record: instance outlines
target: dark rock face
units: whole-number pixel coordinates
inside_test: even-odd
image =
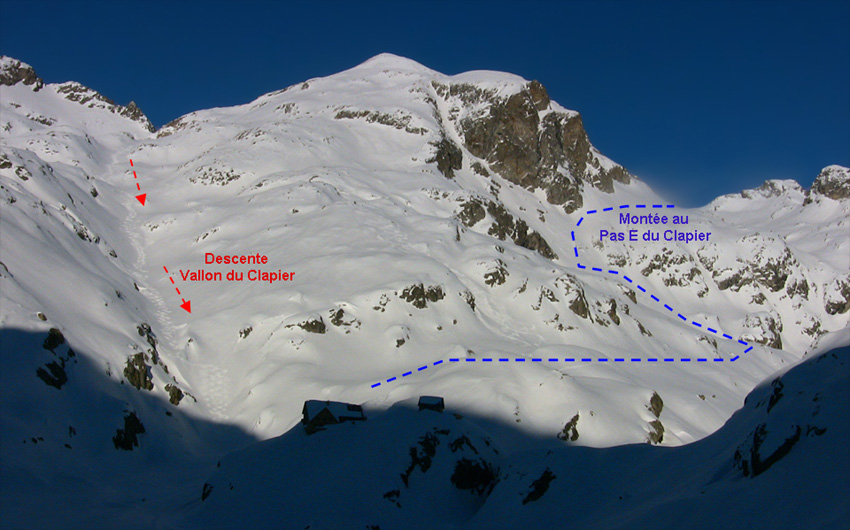
[[[66,339],[60,330],[56,328],[51,328],[42,344],[43,349],[49,351],[57,360],[46,363],[43,367],[38,367],[36,371],[36,376],[40,378],[45,384],[60,390],[68,380],[68,375],[66,369],[67,363],[75,357],[75,351],[67,346],[67,351],[63,354],[55,350],[66,343]]]
[[[549,112],[541,118],[540,112],[550,108],[550,101],[545,89],[539,82],[531,81],[519,92],[507,98],[497,98],[495,94],[471,85],[435,85],[440,96],[456,98],[467,105],[490,102],[488,114],[462,119],[457,125],[467,150],[475,156],[487,161],[490,167],[511,182],[530,190],[538,188],[545,190],[549,203],[563,206],[569,214],[582,206],[581,190],[584,181],[605,192],[613,192],[613,181],[629,183],[631,178],[624,168],[617,166],[606,169],[601,166],[596,158],[579,115],[575,113]]]
[[[166,384],[165,389],[169,394],[169,399],[170,403],[176,406],[179,405],[180,401],[183,399],[184,395],[183,391],[175,385],[171,384]]]
[[[116,430],[116,434],[112,439],[116,449],[129,450],[139,446],[138,435],[145,433],[145,428],[135,412],[130,411],[124,418],[124,428]]]
[[[36,372],[36,375],[48,385],[58,389],[61,389],[68,379],[67,374],[64,368],[64,363],[61,364],[53,361],[46,364],[45,367],[39,367]]]
[[[663,401],[657,392],[653,392],[649,402],[648,408],[653,414],[658,419],[663,409]]]
[[[152,380],[151,367],[146,363],[145,354],[141,352],[133,355],[128,358],[124,369],[123,374],[127,379],[131,386],[139,390],[144,389],[149,391],[153,389],[153,384]]]
[[[484,459],[474,459],[462,458],[456,463],[454,472],[451,477],[451,482],[459,489],[466,490],[470,490],[482,496],[488,496],[498,481],[498,469]]]
[[[850,309],[850,276],[843,278],[839,278],[833,281],[830,287],[833,290],[826,296],[825,306],[826,312],[831,315],[847,313]]]
[[[37,91],[43,88],[43,80],[37,76],[33,68],[17,60],[4,56],[0,56],[0,61],[2,61],[2,68],[0,68],[0,84],[7,86],[12,86],[21,83],[28,86],[33,86],[33,90]]]
[[[462,169],[462,153],[459,147],[444,136],[438,142],[432,143],[436,149],[434,155],[425,162],[432,163],[436,162],[438,169],[446,178],[450,179],[454,178],[454,171]]]
[[[814,182],[811,189],[811,193],[822,195],[831,199],[838,200],[850,199],[850,170],[837,166],[830,166],[823,169]]]
[[[648,433],[647,442],[651,444],[659,444],[663,442],[664,432],[665,430],[660,420],[660,415],[663,409],[663,401],[657,393],[654,391],[646,408],[658,419],[650,421],[649,424],[650,429]]]
[[[405,288],[400,295],[401,298],[410,303],[419,309],[424,309],[427,305],[427,301],[434,303],[444,298],[445,294],[441,286],[430,286],[426,288],[423,284],[417,284]]]
[[[787,455],[800,439],[802,432],[801,426],[795,426],[793,434],[787,438],[771,453],[764,455],[762,453],[762,446],[766,440],[768,434],[764,424],[760,424],[752,434],[753,438],[747,453],[743,452],[739,447],[734,456],[735,464],[742,472],[745,477],[752,476],[753,478],[766,471],[774,464]]]
[[[548,490],[551,481],[558,477],[554,474],[548,467],[537,480],[533,482],[532,481],[531,490],[523,500],[522,503],[523,505],[540,499]]]
[[[650,430],[647,441],[651,444],[659,444],[663,442],[664,430],[663,424],[658,420],[654,420],[649,423]]]
[[[573,442],[579,440],[579,433],[577,429],[577,425],[580,416],[577,412],[565,425],[562,432],[558,433],[557,438],[561,440]]]
[[[326,331],[326,326],[322,318],[320,316],[319,318],[302,322],[297,325],[308,332],[320,334],[324,334]]]
[[[543,237],[535,231],[530,231],[526,222],[521,219],[515,219],[505,208],[502,204],[490,201],[487,206],[487,211],[494,221],[487,233],[502,240],[509,238],[517,245],[537,252],[548,259],[557,259],[557,256]]]

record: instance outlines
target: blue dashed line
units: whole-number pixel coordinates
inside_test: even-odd
[[[491,362],[494,360],[491,358],[484,358],[483,357],[482,362]]]
[[[662,360],[666,363],[678,361],[683,362],[691,362],[692,358],[665,358],[661,359],[649,357],[644,360],[648,362],[658,362]],[[716,334],[720,334],[726,339],[735,340],[733,336],[710,327],[705,327],[706,330]],[[650,205],[636,204],[634,208],[664,208],[666,205],[656,204]],[[747,347],[744,353],[748,353],[753,350],[753,346],[738,338],[737,342]],[[594,362],[593,358],[580,358],[581,362],[587,363]],[[447,362],[456,363],[460,362],[461,358],[449,358]],[[611,359],[605,357],[594,359],[598,362],[607,362]],[[629,358],[630,362],[643,362],[644,358]],[[443,364],[445,360],[439,360],[432,363],[432,367]],[[605,272],[602,268],[590,267],[593,272]],[[623,278],[630,283],[635,283],[629,276],[622,274]],[[614,358],[613,362],[627,362],[626,358]],[[646,289],[637,283],[637,287],[642,293],[647,293]],[[493,362],[495,358],[482,358],[481,362]],[[511,358],[498,358],[498,362],[510,362]],[[514,358],[513,362],[525,362],[527,358]],[[530,362],[543,362],[543,358],[531,358]],[[577,358],[564,358],[563,362],[575,362]],[[386,383],[395,382],[399,377],[387,378]],[[620,271],[608,269],[609,274],[619,275]],[[604,212],[612,211],[615,207],[606,207],[600,211]],[[548,358],[548,362],[560,362],[560,358]],[[708,362],[708,358],[697,358],[695,362]],[[429,366],[425,365],[417,368],[418,372],[426,370]],[[690,322],[695,326],[703,329],[703,325],[694,321]],[[413,371],[402,373],[401,378],[412,375]],[[724,358],[713,358],[712,362],[724,362]],[[676,315],[684,321],[688,322],[687,318],[680,313]],[[465,362],[476,362],[476,358],[467,357]],[[597,213],[599,210],[587,210],[586,215]],[[382,386],[382,382],[371,384],[371,388]],[[737,355],[729,359],[730,362],[736,361],[741,355]],[[667,304],[663,306],[669,311],[674,312],[673,308]],[[619,209],[629,209],[630,205],[619,205]],[[577,244],[574,248],[574,255],[579,257]],[[587,269],[587,266],[577,263],[577,267],[581,269]],[[574,229],[571,233],[572,242],[576,241]],[[659,298],[651,294],[650,296],[654,301],[660,302]],[[582,215],[576,225],[580,226],[584,219]],[[665,208],[675,208],[675,205],[669,204]]]

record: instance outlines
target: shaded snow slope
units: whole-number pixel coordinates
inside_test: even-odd
[[[761,384],[746,398],[745,405],[719,431],[694,444],[668,449],[636,444],[597,450],[548,439],[524,438],[524,451],[507,457],[490,435],[510,428],[482,418],[451,414],[451,404],[444,413],[414,410],[410,404],[397,406],[363,423],[335,425],[309,436],[301,427],[223,459],[199,491],[191,521],[201,527],[237,528],[273,526],[283,520],[288,528],[396,527],[411,528],[455,527],[460,528],[843,528],[850,522],[850,462],[846,448],[849,438],[847,415],[850,396],[850,349],[825,351]],[[354,488],[335,477],[347,477],[358,485]]]

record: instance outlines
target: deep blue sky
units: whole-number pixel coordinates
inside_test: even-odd
[[[260,95],[313,77],[328,75],[353,66],[382,51],[407,56],[448,75],[474,69],[504,70],[543,82],[554,100],[581,113],[594,146],[682,205],[701,205],[718,195],[756,186],[768,178],[794,178],[807,187],[822,167],[834,163],[850,166],[850,1],[820,2],[649,2],[608,1],[594,2],[332,2],[286,3],[243,0],[236,2],[52,2],[0,0],[0,52],[30,63],[47,82],[80,81],[122,104],[134,99],[157,127],[192,110],[245,103]]]

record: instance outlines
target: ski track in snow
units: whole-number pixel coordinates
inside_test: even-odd
[[[616,363],[635,362],[661,363],[686,362],[706,363],[713,362],[725,362],[724,358],[688,357],[679,358],[671,357],[595,357],[557,357],[537,358],[515,357],[491,358],[480,358],[481,362],[489,363],[498,362],[502,363],[519,362],[558,362],[575,363],[612,362]],[[577,262],[576,266],[580,269],[616,277],[636,286],[645,296],[649,296],[654,302],[660,304],[671,313],[675,315],[685,323],[690,323],[702,331],[706,331],[728,340],[734,341],[746,348],[742,353],[748,353],[754,348],[746,342],[721,331],[694,320],[689,319],[652,294],[622,271],[606,268],[587,266]],[[437,366],[448,363],[471,362],[479,361],[474,357],[442,359],[405,372],[400,375],[391,377],[382,382],[378,382],[370,385],[373,389],[385,384],[390,383]],[[576,228],[580,227],[586,216],[598,213],[612,212],[629,209],[633,205],[621,205],[617,208],[611,206],[599,209],[590,209],[577,221]],[[633,208],[642,210],[657,209],[671,209],[676,207],[671,204],[665,205],[661,204],[635,204]],[[574,244],[574,258],[579,259],[578,244]],[[733,362],[739,359],[741,355],[736,355],[727,361]],[[575,242],[575,231],[571,231],[571,239]]]
[[[199,375],[197,379],[199,392],[204,398],[204,402],[212,417],[220,421],[229,419],[227,412],[230,401],[229,391],[231,386],[228,383],[227,371],[216,364],[205,363],[193,365],[197,369]]]
[[[146,255],[143,238],[140,232],[136,208],[138,202],[133,195],[124,203],[129,213],[124,219],[123,229],[135,251],[135,259],[133,265],[134,270],[140,277],[155,278],[148,270]],[[171,319],[171,311],[159,291],[151,286],[143,286],[143,294],[155,307],[155,314],[157,322],[156,332],[160,343],[165,342],[170,351],[177,351],[176,342],[176,328]],[[113,158],[113,165],[115,174],[126,174],[130,158],[130,155],[122,155],[118,161],[117,156]]]

